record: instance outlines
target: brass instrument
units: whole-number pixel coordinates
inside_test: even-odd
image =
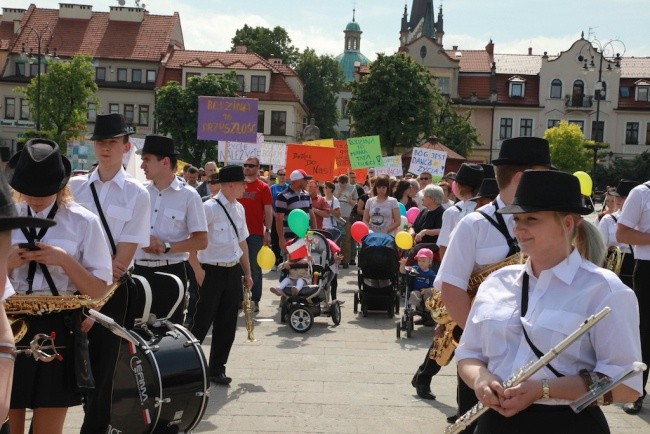
[[[253,311],[252,304],[252,296],[251,289],[245,285],[245,279],[242,275],[243,301],[242,305],[244,314],[246,330],[247,330],[247,342],[252,342],[256,341],[253,333],[254,329]]]
[[[604,268],[608,269],[612,271],[617,275],[620,275],[621,269],[625,255],[619,246],[610,246],[608,249],[607,254],[604,265]]]
[[[442,333],[434,335],[434,344],[430,352],[429,357],[434,360],[441,366],[445,366],[450,362],[462,334],[462,330],[448,313],[443,301],[442,301],[440,291],[435,290],[433,296],[425,301],[426,308],[429,310],[432,318],[435,322],[443,327]],[[497,270],[508,265],[519,264],[523,263],[525,259],[524,255],[520,253],[516,253],[500,261],[479,270],[471,275],[468,284],[467,293],[472,301],[476,295],[478,288],[488,275]]]

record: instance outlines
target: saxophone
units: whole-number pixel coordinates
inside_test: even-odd
[[[256,341],[253,333],[254,329],[253,310],[251,297],[252,297],[251,289],[246,287],[245,282],[244,276],[242,276],[243,300],[242,304],[245,320],[245,324],[247,332],[247,342],[252,342]]]
[[[443,327],[442,333],[434,335],[434,344],[430,350],[429,357],[434,360],[441,366],[446,366],[450,362],[457,347],[462,334],[462,330],[450,316],[442,300],[440,290],[435,290],[433,296],[425,301],[425,305],[429,310],[432,318],[435,322]],[[479,270],[471,275],[468,284],[467,293],[472,301],[476,295],[478,288],[488,275],[497,270],[508,265],[519,264],[523,263],[525,259],[524,255],[520,253],[516,253],[500,261]]]
[[[620,274],[621,269],[625,255],[622,251],[620,247],[616,246],[610,246],[608,249],[606,259],[603,267],[612,271],[617,275],[621,275]]]

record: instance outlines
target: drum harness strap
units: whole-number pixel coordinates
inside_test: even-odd
[[[111,232],[103,212],[95,187],[91,182],[90,187],[96,207],[103,226],[107,235],[112,249],[113,255],[117,254],[116,253],[116,246]]]
[[[517,241],[510,235],[502,215],[497,212],[499,208],[496,199],[492,203],[495,209],[495,213],[496,221],[491,217],[484,212],[479,210],[477,211],[497,229],[505,238],[509,248],[508,254],[505,256],[508,257],[520,251]]]
[[[37,234],[34,227],[26,228],[22,227],[20,228],[28,242],[32,244],[42,239],[45,235],[48,229],[47,227],[42,227]],[[46,265],[42,263],[38,263],[45,279],[53,295],[58,297],[59,293]],[[33,282],[36,271],[37,261],[30,261],[28,267],[27,284],[28,282],[28,291],[25,293],[30,295],[33,291]],[[58,206],[55,202],[52,208],[46,218],[52,220],[58,210]],[[32,215],[31,210],[29,206],[27,206],[27,213],[30,218]]]
[[[239,234],[237,229],[233,221],[225,207],[217,198],[214,198],[215,201],[220,205],[229,221],[231,224],[237,236],[237,239],[239,239]]]

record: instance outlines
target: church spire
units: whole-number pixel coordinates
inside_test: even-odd
[[[426,5],[424,16],[424,20],[422,30],[422,35],[430,38],[435,40],[435,33],[436,31],[435,26],[435,22],[433,4],[433,0],[427,0]]]

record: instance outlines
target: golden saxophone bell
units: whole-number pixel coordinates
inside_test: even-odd
[[[251,289],[246,287],[245,283],[245,279],[242,275],[243,300],[242,305],[244,314],[246,330],[247,330],[247,342],[252,342],[256,341],[254,334],[254,322],[253,315],[252,296]]]
[[[10,323],[13,335],[14,343],[21,341],[25,336],[27,332],[28,328],[27,322],[25,318],[17,318],[11,315],[8,315],[8,319]]]
[[[620,275],[621,268],[624,260],[625,253],[623,253],[620,247],[616,246],[611,246],[608,248],[607,255],[605,261],[604,268],[608,269],[612,271],[617,275]]]

